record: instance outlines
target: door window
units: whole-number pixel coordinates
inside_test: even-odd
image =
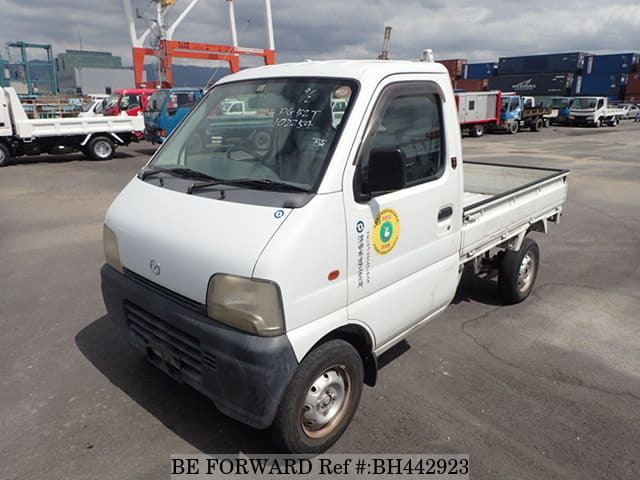
[[[374,113],[374,123],[371,128],[360,157],[357,176],[356,193],[369,193],[367,177],[369,156],[372,149],[383,147],[400,148],[406,159],[407,185],[409,187],[439,178],[444,170],[443,133],[440,95],[429,89],[422,91],[403,86],[394,94],[384,96],[378,108],[378,114]]]

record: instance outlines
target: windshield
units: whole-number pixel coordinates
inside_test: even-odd
[[[117,93],[115,93],[110,95],[106,101],[105,108],[106,109],[112,109],[117,107],[118,105],[120,100],[121,94]]]
[[[551,100],[551,104],[550,104],[552,108],[565,108],[569,106],[570,100],[566,98],[555,98]]]
[[[157,169],[186,168],[220,181],[242,180],[247,188],[266,189],[265,185],[289,185],[299,191],[313,191],[317,189],[357,88],[355,82],[347,80],[315,78],[280,79],[275,78],[224,84],[211,89],[204,100],[196,107],[156,155],[149,167]],[[343,100],[346,110],[345,115],[336,123],[332,107],[337,99]]]
[[[160,110],[169,92],[165,90],[159,90],[150,96],[146,111],[151,112],[156,112]]]
[[[578,98],[574,100],[572,104],[572,108],[579,109],[591,109],[595,108],[596,104],[596,99],[594,98]]]

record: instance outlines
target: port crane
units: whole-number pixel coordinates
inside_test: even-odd
[[[233,0],[227,0],[232,40],[232,45],[221,45],[173,40],[174,31],[200,0],[191,0],[172,25],[167,25],[167,11],[176,5],[177,0],[151,0],[155,7],[155,17],[151,25],[139,36],[136,30],[131,0],[123,0],[123,4],[131,38],[133,57],[135,81],[137,86],[144,86],[144,65],[146,56],[154,56],[160,59],[160,84],[167,86],[173,84],[173,71],[172,67],[174,58],[186,58],[227,61],[232,72],[240,71],[240,55],[261,56],[267,65],[276,63],[276,53],[274,42],[273,26],[270,0],[265,0],[265,14],[268,48],[262,48],[240,47],[238,42]],[[155,40],[151,46],[145,46],[151,34],[155,35]]]

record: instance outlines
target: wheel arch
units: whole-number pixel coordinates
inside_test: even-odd
[[[340,327],[326,334],[309,349],[305,356],[323,344],[331,340],[338,339],[344,340],[353,346],[358,352],[362,360],[364,371],[364,383],[372,387],[376,385],[378,368],[377,358],[374,352],[374,344],[373,339],[367,330],[361,325],[351,323]]]

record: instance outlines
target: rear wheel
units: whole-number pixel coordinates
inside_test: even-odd
[[[107,160],[112,158],[115,151],[115,147],[113,143],[109,138],[103,136],[99,136],[94,138],[88,143],[87,147],[88,153],[90,158],[94,160]]]
[[[527,298],[533,289],[537,276],[540,257],[539,248],[535,240],[526,237],[519,251],[510,250],[506,251],[500,263],[499,269],[498,284],[504,301],[509,304],[513,304],[521,302]]]
[[[0,167],[5,166],[6,166],[12,163],[13,159],[10,152],[9,148],[5,145],[1,143],[0,144]]]
[[[362,361],[358,352],[352,345],[343,340],[336,339],[323,344],[314,350],[301,362],[284,394],[272,427],[274,438],[283,448],[292,453],[321,453],[335,443],[345,430],[353,417],[361,396],[364,375]]]
[[[477,124],[473,126],[472,126],[470,130],[470,135],[473,137],[481,137],[485,132],[485,126],[481,124]]]
[[[530,126],[530,130],[533,131],[539,131],[543,128],[544,124],[544,122],[542,118],[537,118],[531,122]]]

